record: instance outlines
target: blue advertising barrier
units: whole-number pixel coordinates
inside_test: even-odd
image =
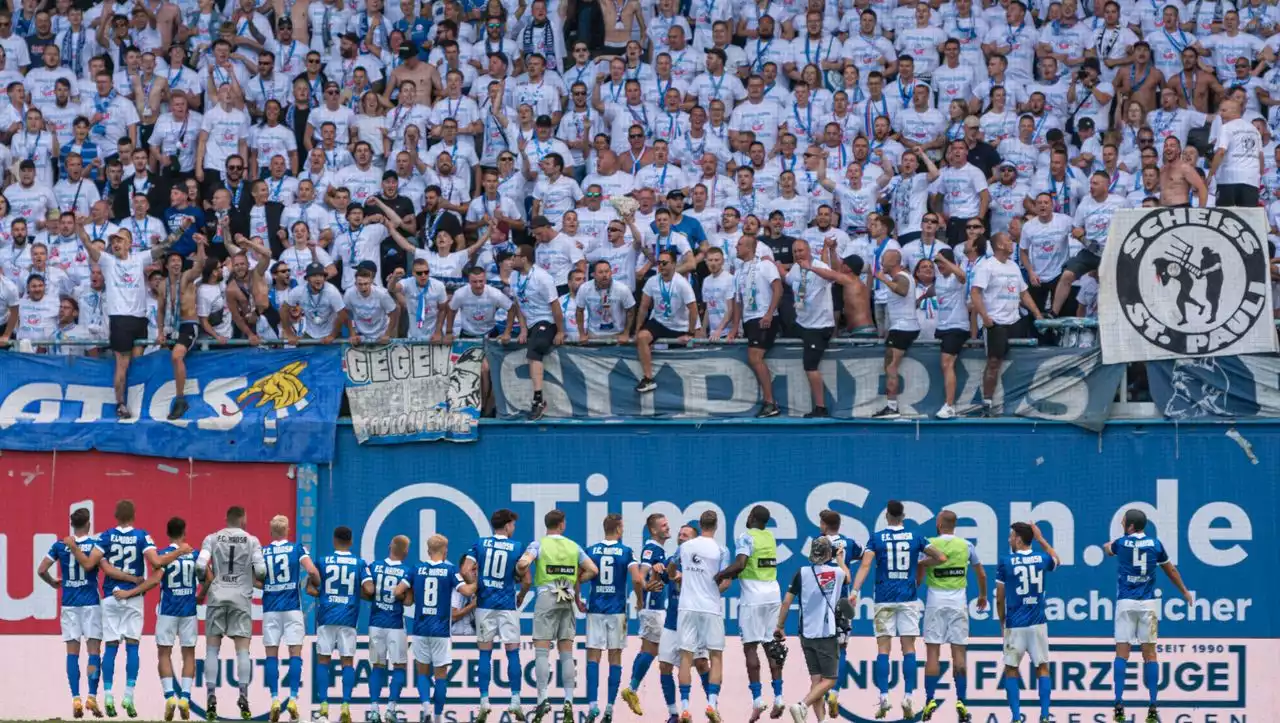
[[[756,378],[747,363],[747,349],[744,345],[706,346],[665,350],[654,356],[654,377],[659,388],[652,394],[640,395],[633,390],[641,374],[635,347],[560,347],[544,359],[546,416],[556,418],[753,418],[762,400]],[[1103,366],[1099,349],[1039,348],[1012,348],[1000,376],[994,399],[1002,414],[1073,423],[1091,429],[1101,429],[1125,371],[1121,365]],[[838,345],[826,351],[821,366],[829,412],[835,418],[868,418],[885,405],[884,346]],[[945,402],[940,346],[922,344],[911,348],[899,367],[900,384],[899,407],[904,416],[933,415]],[[521,415],[529,409],[532,393],[524,350],[490,343],[487,347],[497,413],[503,416]],[[778,345],[766,357],[773,377],[773,391],[784,416],[799,417],[811,410],[811,393],[798,346]],[[956,362],[956,407],[963,413],[979,404],[985,356],[980,348],[962,351]]]
[[[188,376],[185,389],[190,408],[181,420],[166,420],[176,390],[168,353],[144,355],[132,361],[128,378],[128,402],[134,418],[116,419],[112,360],[14,353],[0,354],[0,448],[20,450],[90,450],[220,461],[286,462],[324,462],[332,459],[336,424],[343,388],[339,347],[310,347],[301,349],[248,350],[197,352],[187,357]]]
[[[1280,417],[1280,358],[1275,355],[1243,355],[1237,356],[1202,357],[1146,362],[1147,374],[1152,397],[1158,411],[1167,418],[1182,421],[1231,417]]]
[[[492,424],[474,445],[360,447],[350,429],[341,428],[332,470],[321,468],[315,500],[316,547],[321,555],[329,550],[331,529],[342,524],[354,529],[356,551],[369,561],[384,558],[394,534],[411,537],[410,560],[425,559],[425,539],[436,531],[450,538],[449,558],[457,561],[487,529],[490,512],[506,506],[520,514],[516,536],[526,541],[542,534],[542,516],[555,507],[568,513],[567,535],[585,545],[600,540],[605,515],[622,514],[625,543],[638,550],[649,513],[665,513],[673,528],[711,508],[721,515],[720,542],[732,546],[754,504],[768,505],[779,544],[780,579],[788,580],[805,554],[821,509],[832,508],[845,515],[842,532],[861,544],[882,524],[887,500],[904,500],[910,521],[933,533],[932,517],[945,507],[960,516],[957,534],[974,540],[994,590],[995,561],[1007,550],[1008,524],[1020,520],[1040,523],[1064,562],[1047,582],[1052,636],[1110,638],[1117,573],[1101,546],[1118,536],[1125,509],[1143,508],[1198,600],[1190,607],[1164,582],[1162,637],[1275,638],[1280,622],[1268,613],[1280,599],[1268,553],[1276,547],[1276,480],[1280,474],[1280,425],[1254,424],[1235,429],[1217,425],[1113,425],[1100,435],[1069,426],[1010,421],[979,424],[807,424],[798,422],[703,426],[692,423]],[[989,609],[979,613],[970,589],[973,636],[997,638],[1000,631]],[[868,601],[859,599],[857,633],[870,633]],[[737,632],[734,600],[728,607],[730,633]],[[1238,438],[1251,442],[1257,457],[1242,451]]]

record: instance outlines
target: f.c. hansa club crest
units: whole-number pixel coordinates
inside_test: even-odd
[[[1114,272],[1116,293],[1126,321],[1149,342],[1174,355],[1209,355],[1221,353],[1246,336],[1259,323],[1270,318],[1266,240],[1259,237],[1242,217],[1228,208],[1194,209],[1165,209],[1152,210],[1134,223],[1122,240]]]

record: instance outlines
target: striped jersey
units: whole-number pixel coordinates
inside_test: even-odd
[[[454,592],[463,582],[456,565],[447,560],[424,562],[408,573],[407,580],[412,588],[417,613],[411,634],[416,636],[448,639],[451,635]]]

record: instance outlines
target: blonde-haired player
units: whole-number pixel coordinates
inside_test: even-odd
[[[271,722],[278,721],[282,707],[279,697],[279,647],[282,643],[289,648],[288,676],[290,684],[290,693],[284,704],[292,719],[297,720],[299,716],[297,704],[303,665],[301,655],[305,629],[305,621],[300,605],[300,596],[307,580],[319,585],[319,573],[303,544],[289,541],[290,519],[283,515],[277,515],[270,520],[271,542],[263,548],[263,557],[266,568],[266,576],[263,583],[262,607],[263,611],[262,635],[266,654],[265,671],[266,684],[272,696]]]
[[[452,662],[451,646],[452,602],[454,591],[466,596],[475,595],[476,583],[466,583],[459,573],[458,567],[448,560],[448,539],[437,533],[427,540],[428,561],[409,571],[395,589],[395,595],[407,605],[414,604],[413,634],[414,638],[413,655],[416,665],[416,680],[423,707],[422,721],[442,721],[448,686],[448,676]],[[429,702],[433,705],[430,713],[428,707]]]

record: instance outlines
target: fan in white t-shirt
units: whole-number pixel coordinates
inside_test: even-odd
[[[684,277],[676,272],[677,252],[668,246],[658,253],[658,273],[650,277],[644,286],[640,304],[639,318],[646,319],[636,337],[637,354],[641,363],[643,375],[636,388],[637,392],[643,394],[656,390],[657,386],[653,377],[652,346],[655,341],[665,339],[675,339],[677,344],[685,344],[696,332],[698,320],[696,298],[692,287]],[[653,317],[647,318],[651,309]]]
[[[1013,243],[1008,233],[998,233],[992,239],[993,256],[979,262],[973,272],[970,293],[972,307],[986,330],[987,362],[983,376],[983,416],[994,416],[993,398],[1004,360],[1008,353],[1010,338],[1020,320],[1019,305],[1025,306],[1037,320],[1043,318],[1030,296],[1020,268],[1012,261]]]
[[[1217,180],[1217,206],[1257,208],[1260,181],[1265,167],[1264,148],[1261,135],[1253,123],[1242,118],[1242,108],[1237,100],[1225,100],[1219,110],[1222,122],[1208,176]]]

